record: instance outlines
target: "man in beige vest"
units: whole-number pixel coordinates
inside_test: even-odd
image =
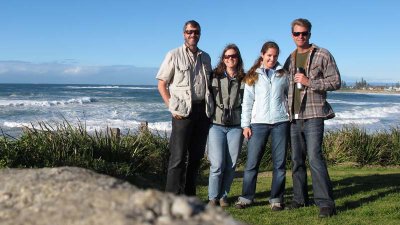
[[[214,104],[208,88],[210,84],[211,62],[210,56],[205,52],[196,47],[201,35],[201,29],[198,22],[192,20],[185,23],[183,29],[184,45],[168,52],[157,74],[159,92],[165,103],[172,115],[172,128],[169,145],[169,149],[170,153],[166,186],[166,191],[177,194],[196,195],[196,180],[201,160],[204,155],[206,143],[210,122],[210,118],[213,112]]]

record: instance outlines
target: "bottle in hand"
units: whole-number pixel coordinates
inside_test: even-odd
[[[297,67],[296,69],[296,73],[303,73],[304,75],[305,71],[304,68],[300,67]],[[300,90],[301,90],[305,87],[300,83],[299,82],[297,83],[296,84],[296,88]]]

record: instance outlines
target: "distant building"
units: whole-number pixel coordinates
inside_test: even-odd
[[[388,91],[393,91],[394,90],[392,86],[386,88],[383,90]]]

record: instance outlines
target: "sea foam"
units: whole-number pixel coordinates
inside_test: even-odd
[[[364,108],[358,107],[351,110],[348,110],[336,113],[337,118],[342,119],[358,119],[379,118],[383,118],[397,114],[400,114],[400,105],[398,104],[393,104],[395,105],[376,107],[372,107]]]
[[[126,86],[68,86],[65,88],[74,89],[123,89],[140,90],[154,90],[158,88],[156,87],[142,87],[134,86],[136,87]]]
[[[21,106],[41,106],[48,107],[60,105],[77,104],[84,104],[94,102],[96,101],[96,99],[91,97],[82,97],[80,98],[75,98],[64,100],[46,100],[42,101],[38,100],[0,100],[0,106],[23,107]]]
[[[400,105],[396,103],[389,106],[373,107],[367,107],[369,108],[361,107],[356,107],[350,110],[343,111],[341,112],[337,112],[335,118],[330,120],[326,120],[325,123],[329,128],[329,126],[348,125],[352,124],[355,125],[372,125],[376,124],[381,126],[382,120],[388,118],[400,118]]]

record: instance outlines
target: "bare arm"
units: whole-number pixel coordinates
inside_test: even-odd
[[[170,96],[169,92],[167,88],[168,84],[167,82],[163,80],[159,80],[158,83],[158,89],[161,96],[163,100],[167,107],[168,109],[169,107],[169,102]],[[183,117],[178,115],[172,114],[172,116],[176,119],[183,119]]]
[[[168,85],[166,81],[162,80],[158,80],[158,89],[161,96],[163,100],[167,107],[168,109],[169,105],[169,102],[170,96],[169,92],[167,88]]]

